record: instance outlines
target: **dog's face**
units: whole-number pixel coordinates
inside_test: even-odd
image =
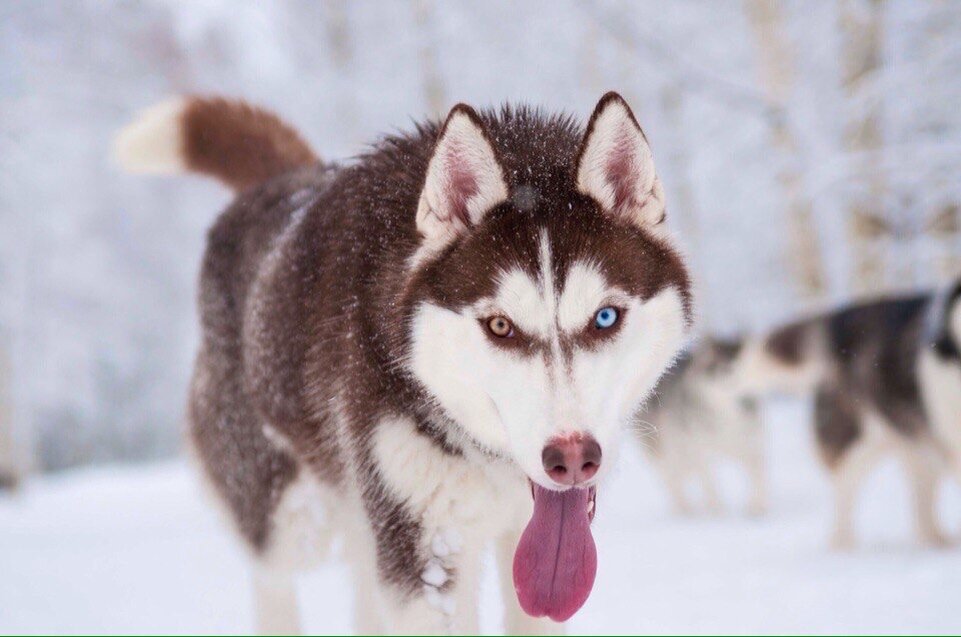
[[[602,471],[613,463],[621,432],[680,348],[690,321],[687,272],[663,233],[663,197],[646,141],[624,101],[610,94],[598,105],[572,166],[548,178],[515,179],[509,188],[504,172],[537,171],[539,166],[502,166],[481,119],[464,107],[455,108],[445,125],[430,165],[417,221],[425,242],[416,258],[414,285],[420,295],[411,312],[409,368],[431,396],[470,437],[484,447],[513,458],[534,482],[549,489],[593,484],[599,473],[558,478],[548,470],[547,450],[554,440],[594,440],[600,448],[596,463]]]

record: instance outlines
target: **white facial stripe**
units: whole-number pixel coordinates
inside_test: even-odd
[[[520,269],[513,269],[501,277],[497,294],[492,302],[483,302],[479,304],[479,311],[485,314],[494,313],[502,313],[514,323],[524,333],[542,339],[548,338],[551,330],[553,313],[549,312],[549,306],[535,280],[526,272]]]
[[[539,271],[546,312],[552,317],[556,317],[556,311],[557,301],[555,297],[556,289],[554,278],[552,258],[549,237],[546,229],[542,229],[540,234],[539,249]]]
[[[501,277],[495,299],[480,302],[475,310],[482,316],[501,312],[509,319],[524,333],[544,341],[558,341],[556,331],[557,303],[549,238],[546,231],[542,229],[539,246],[538,279],[536,280],[527,272],[519,268],[512,269]]]
[[[558,373],[563,362],[558,331],[556,287],[553,269],[553,262],[550,245],[550,239],[546,229],[542,229],[540,234],[539,253],[539,265],[542,293],[545,300],[545,308],[548,313],[550,325],[549,337],[551,349],[551,356],[549,370],[552,379],[557,383],[562,376]]]

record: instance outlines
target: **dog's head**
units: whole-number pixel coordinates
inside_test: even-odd
[[[691,322],[688,275],[664,228],[664,197],[647,141],[624,99],[611,92],[599,102],[582,136],[568,120],[508,112],[480,115],[463,104],[453,108],[438,136],[417,211],[417,227],[424,240],[415,259],[418,301],[412,313],[409,364],[413,374],[440,406],[480,445],[513,458],[535,484],[554,491],[593,483],[615,455],[619,433],[675,355]]]
[[[715,412],[716,422],[740,430],[742,425],[753,426],[758,425],[758,399],[756,395],[744,389],[740,357],[744,349],[745,341],[741,338],[730,338],[710,336],[701,340],[690,354],[684,376],[685,380],[701,399],[711,406]]]

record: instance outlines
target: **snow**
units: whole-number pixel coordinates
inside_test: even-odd
[[[666,494],[634,445],[629,445],[614,478],[600,490],[594,528],[599,551],[599,574],[592,597],[571,622],[571,633],[738,633],[767,632],[844,633],[954,633],[961,624],[961,550],[918,548],[913,537],[907,488],[896,465],[886,464],[867,483],[858,516],[861,544],[853,553],[834,553],[825,548],[831,510],[829,485],[814,459],[805,409],[788,403],[770,407],[772,510],[766,517],[746,518],[735,509],[725,516],[680,518],[670,513]],[[184,461],[152,465],[99,467],[38,478],[18,496],[0,498],[0,633],[248,633],[252,628],[250,592],[243,552],[222,524]],[[345,566],[335,560],[302,580],[299,596],[308,632],[339,633],[351,631],[351,599]],[[499,631],[500,604],[491,567],[486,569],[482,591],[482,626],[485,632]],[[955,537],[961,522],[961,490],[952,484],[941,493],[942,514]],[[725,467],[720,480],[730,503],[738,503],[739,474]]]

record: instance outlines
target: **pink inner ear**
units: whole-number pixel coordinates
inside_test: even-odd
[[[446,198],[451,217],[458,219],[466,228],[471,225],[467,203],[478,191],[478,183],[476,175],[466,154],[456,143],[451,143],[446,152],[444,160],[444,167],[446,175]]]
[[[637,182],[640,177],[637,173],[636,162],[636,135],[624,125],[620,125],[611,148],[606,166],[607,179],[613,188],[615,201],[614,210],[623,210],[625,206],[635,205],[637,194]]]

